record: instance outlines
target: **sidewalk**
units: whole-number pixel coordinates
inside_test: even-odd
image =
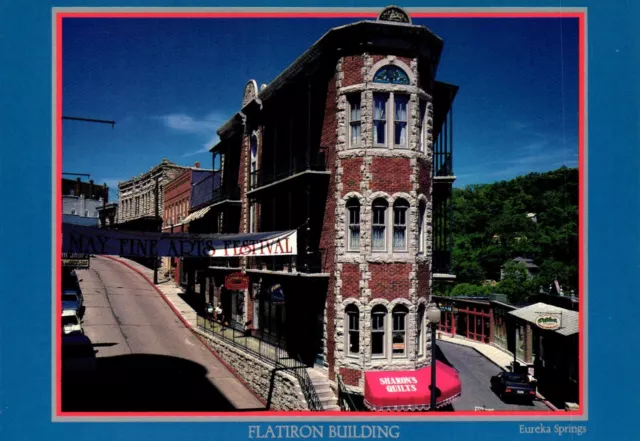
[[[473,348],[475,350],[504,371],[510,371],[509,367],[513,361],[513,355],[488,344],[475,341],[458,336],[453,337],[445,334],[441,334],[438,340],[450,343]],[[551,410],[558,411],[560,410],[538,392],[536,392],[537,398],[550,408]]]

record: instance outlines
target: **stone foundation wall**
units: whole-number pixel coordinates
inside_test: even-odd
[[[274,383],[271,399],[271,405],[270,410],[277,411],[292,411],[309,410],[301,388],[297,379],[293,376],[282,371],[277,371],[274,376],[274,367],[249,354],[238,349],[211,335],[198,331],[210,348],[215,351],[226,364],[231,367],[260,398],[267,402],[272,379]]]

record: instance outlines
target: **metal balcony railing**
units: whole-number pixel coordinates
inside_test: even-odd
[[[284,168],[268,169],[259,169],[251,173],[250,174],[250,189],[254,189],[262,187],[294,175],[306,171],[327,171],[325,152],[320,152],[308,161],[304,160],[299,162],[295,162],[288,167]]]
[[[212,198],[212,203],[220,202],[226,200],[240,200],[240,190],[239,186],[229,186],[225,187],[221,187],[213,189]]]
[[[306,273],[311,274],[322,273],[327,267],[327,263],[328,253],[323,248],[316,251],[311,251],[307,255],[303,249],[297,256],[284,256],[252,257],[248,258],[247,267],[250,269],[274,271],[294,273]]]

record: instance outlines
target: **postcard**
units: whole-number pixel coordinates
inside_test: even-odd
[[[623,12],[585,2],[568,5],[417,4],[340,6],[289,4],[253,6],[87,3],[9,5],[7,36],[21,33],[25,49],[3,48],[14,61],[6,72],[8,101],[37,113],[23,145],[7,154],[7,183],[24,179],[29,162],[28,197],[7,194],[9,200],[40,200],[38,215],[17,225],[28,247],[14,247],[22,257],[17,280],[34,281],[35,296],[20,296],[3,326],[3,404],[0,427],[9,439],[39,435],[88,438],[339,439],[421,439],[425,436],[515,439],[530,436],[626,439],[624,422],[613,425],[609,409],[624,415],[635,390],[629,357],[625,311],[636,301],[614,302],[604,292],[630,293],[633,256],[613,266],[614,243],[623,235],[633,244],[638,230],[620,213],[614,232],[604,204],[625,212],[636,208],[619,189],[635,159],[615,160],[631,120],[621,116],[613,133],[601,131],[612,119],[608,106],[632,105],[634,83],[622,66],[636,61],[628,43],[633,38]],[[602,63],[617,67],[620,79],[612,82]],[[4,122],[26,123],[10,111]],[[37,255],[31,243],[47,244]],[[18,139],[7,130],[7,146]]]

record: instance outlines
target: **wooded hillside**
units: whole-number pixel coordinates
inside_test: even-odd
[[[539,276],[531,282],[531,288],[542,285],[546,291],[555,278],[559,281],[565,293],[573,289],[577,296],[578,266],[578,169],[564,167],[547,173],[533,173],[510,180],[490,184],[470,185],[463,189],[453,189],[453,272],[457,277],[457,283],[480,285],[486,280],[500,281],[500,268],[505,262],[516,257],[531,258],[540,269]]]

